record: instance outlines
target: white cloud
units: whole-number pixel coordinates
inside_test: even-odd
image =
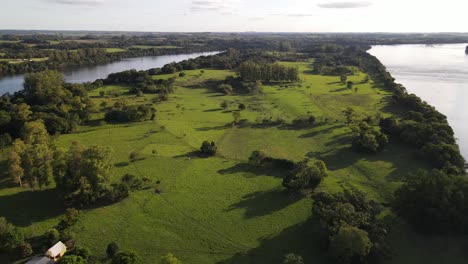
[[[192,1],[191,10],[194,11],[213,11],[227,13],[231,14],[234,12],[240,1],[238,0],[194,0]]]
[[[70,5],[89,5],[99,5],[105,2],[105,0],[41,0],[47,2],[54,3]]]
[[[361,2],[355,2],[350,1],[346,2],[334,2],[318,4],[317,6],[323,8],[342,9],[355,8],[359,8],[366,7],[371,5],[373,4],[369,2],[365,2],[359,1]]]

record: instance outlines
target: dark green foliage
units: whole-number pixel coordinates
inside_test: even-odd
[[[369,153],[375,153],[382,150],[388,142],[388,137],[384,134],[372,127],[366,122],[361,122],[357,127],[352,130],[354,130],[355,138],[353,141],[353,147],[356,151],[360,152]]]
[[[130,174],[126,174],[121,178],[121,182],[127,185],[130,189],[134,190],[138,190],[142,188],[143,184],[143,181],[136,176]]]
[[[182,264],[182,262],[175,257],[172,253],[168,253],[168,254],[162,257],[160,263],[161,264]]]
[[[92,258],[94,258],[93,257],[90,250],[89,249],[78,246],[76,246],[71,252],[71,254],[82,257],[86,261]]]
[[[329,251],[334,252],[335,257],[343,260],[343,249],[349,245],[346,237],[355,238],[362,244],[358,248],[363,250],[358,252],[366,252],[370,254],[367,259],[371,258],[374,259],[387,256],[389,251],[388,247],[385,241],[387,233],[387,228],[376,218],[381,211],[381,206],[374,201],[368,200],[364,194],[357,190],[349,190],[345,189],[343,193],[331,195],[326,193],[318,193],[313,196],[314,202],[314,206],[313,210],[314,214],[320,221],[325,230],[328,232],[330,241],[335,240],[334,245],[330,243]],[[369,253],[367,250],[368,238],[372,246]],[[367,255],[357,254],[361,257],[367,257]],[[335,236],[340,233],[341,229],[342,235]],[[346,256],[344,260],[350,260]]]
[[[187,75],[186,74],[185,72],[180,72],[179,75],[179,77],[183,77]]]
[[[61,264],[88,264],[88,263],[83,257],[75,255],[64,255],[66,256],[62,257],[58,263]]]
[[[303,127],[301,128],[310,127],[314,125],[316,120],[315,116],[312,116],[312,115],[308,117],[303,117],[297,118],[292,121],[292,124],[297,127]]]
[[[53,228],[49,230],[44,234],[44,236],[47,242],[48,246],[51,246],[58,242],[60,239],[60,234],[58,230],[54,228]]]
[[[246,106],[242,103],[241,102],[238,106],[238,108],[240,111],[245,110]]]
[[[17,255],[23,257],[21,258],[25,258],[31,256],[33,254],[33,250],[31,244],[24,242],[20,244],[19,244],[17,248],[16,247]]]
[[[293,253],[288,253],[290,254],[285,255],[282,263],[285,264],[304,264],[303,258],[299,255],[297,255]]]
[[[11,252],[17,248],[19,246],[24,243],[24,237],[22,233],[14,226],[8,222],[5,218],[1,217],[0,218],[0,252]]]
[[[326,166],[324,162],[319,160],[313,161],[313,162],[307,159],[306,160],[296,163],[293,169],[289,173],[283,180],[282,185],[289,190],[294,191],[299,191],[306,188],[314,188],[318,186],[324,177],[325,178],[327,175],[327,170]]]
[[[119,123],[132,122],[147,120],[151,117],[151,115],[154,111],[151,106],[143,105],[134,106],[136,105],[129,106],[125,105],[118,105],[113,107],[110,111],[105,114],[105,120],[108,122],[115,122]]]
[[[78,222],[80,214],[80,212],[74,208],[67,208],[65,214],[61,219],[58,225],[58,229],[60,230],[64,230],[74,225]]]
[[[205,140],[202,144],[202,145],[200,148],[200,153],[203,155],[209,156],[213,156],[215,155],[217,150],[217,146],[216,146],[215,142],[211,141],[212,142],[206,141]]]
[[[107,247],[106,251],[107,255],[109,258],[113,258],[120,249],[119,245],[117,243],[113,242],[112,242],[108,244]]]
[[[354,260],[362,261],[370,252],[372,244],[368,236],[367,232],[356,227],[352,226],[341,226],[336,234],[330,237],[329,253],[332,258],[338,263],[348,264],[349,263],[353,263]]]
[[[139,258],[137,254],[133,251],[118,251],[112,259],[111,264],[135,264],[139,263]]]
[[[240,64],[238,71],[239,76],[241,77],[243,81],[252,82],[260,81],[271,82],[279,82],[283,81],[294,82],[299,81],[298,73],[299,75],[298,68],[292,67],[288,67],[278,64],[261,63],[261,64],[250,61],[248,61]]]
[[[390,118],[384,118],[380,120],[379,124],[381,132],[391,136],[396,135],[398,135],[400,132],[400,126],[398,120],[392,117],[388,117]]]
[[[231,85],[227,84],[222,84],[218,86],[218,90],[225,95],[228,95],[232,93],[233,91],[233,87]]]
[[[295,162],[290,160],[284,159],[273,158],[265,155],[263,152],[259,151],[253,151],[250,156],[249,158],[249,162],[255,165],[264,166],[275,167],[280,169],[293,170],[296,164]]]
[[[67,203],[81,207],[99,202],[112,203],[117,202],[128,196],[128,186],[123,183],[115,185],[110,185],[110,174],[114,166],[112,162],[110,149],[96,146],[85,148],[78,143],[74,141],[67,153],[57,152],[55,157],[54,176],[57,186],[63,194]]]
[[[441,171],[434,170],[430,172],[420,171],[407,177],[405,183],[396,191],[393,206],[396,212],[422,231],[430,233],[468,232],[468,180],[463,176],[457,176],[449,175]]]

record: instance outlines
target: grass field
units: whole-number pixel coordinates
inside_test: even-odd
[[[126,49],[118,48],[106,48],[106,52],[109,53],[124,52],[126,51]]]
[[[132,48],[143,49],[171,49],[180,48],[177,46],[168,46],[170,45],[160,46],[144,45],[133,45]]]
[[[172,252],[185,263],[205,264],[248,263],[280,263],[283,255],[292,252],[302,255],[307,263],[328,263],[324,250],[326,246],[316,223],[310,220],[312,204],[310,197],[282,192],[281,179],[285,172],[253,167],[246,162],[252,150],[261,150],[271,156],[299,160],[309,157],[323,159],[329,167],[329,177],[319,186],[319,190],[335,192],[351,185],[366,192],[371,197],[383,203],[388,202],[393,192],[407,173],[426,166],[415,160],[412,150],[396,143],[391,145],[383,152],[372,156],[357,154],[350,150],[350,130],[344,123],[341,111],[352,106],[359,113],[390,115],[400,112],[388,104],[389,94],[373,83],[359,83],[365,76],[362,72],[348,78],[359,88],[357,92],[346,89],[339,81],[339,77],[331,77],[311,75],[310,63],[295,63],[300,68],[302,83],[294,86],[264,85],[264,95],[240,95],[224,96],[208,88],[205,81],[222,80],[234,72],[206,69],[202,75],[200,70],[185,71],[186,76],[176,79],[176,90],[167,102],[156,104],[157,114],[155,121],[116,125],[108,124],[84,127],[74,133],[58,137],[57,145],[66,149],[74,140],[86,145],[100,144],[112,147],[115,165],[113,180],[118,181],[122,175],[129,173],[160,181],[161,194],[156,194],[153,189],[133,192],[128,199],[114,205],[86,210],[76,228],[78,244],[87,247],[97,256],[104,257],[106,245],[114,240],[124,248],[136,250],[143,259],[143,263],[157,263],[161,255]],[[55,225],[63,210],[52,189],[30,191],[12,187],[5,179],[0,182],[0,213],[31,235],[39,235]],[[398,224],[390,236],[398,253],[391,263],[460,263],[464,263],[463,246],[458,240],[436,237],[423,237],[411,231],[403,224]],[[241,102],[248,106],[240,115],[252,122],[266,118],[283,118],[289,121],[297,117],[312,114],[318,118],[318,124],[311,129],[265,128],[238,128],[226,125],[232,121],[232,112]],[[128,86],[106,86],[90,93],[97,104],[107,100],[109,104],[124,99],[130,104],[148,104],[155,95],[136,96],[128,94]],[[219,147],[217,157],[199,158],[193,154],[205,139],[215,141]],[[128,154],[134,150],[145,158],[130,164]],[[110,94],[120,93],[119,97],[99,98],[100,91]],[[222,101],[229,102],[227,110],[219,108]],[[176,75],[157,75],[155,78],[168,78]],[[2,171],[6,171],[6,163],[1,161]],[[94,115],[95,120],[103,117],[101,113]]]
[[[14,59],[2,58],[1,60],[0,58],[0,62],[7,62],[11,64],[16,64],[28,62],[26,61]],[[31,60],[34,62],[38,62],[47,61],[48,59],[48,57],[44,58],[32,58]]]

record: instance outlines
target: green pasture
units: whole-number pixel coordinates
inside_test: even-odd
[[[260,150],[271,156],[299,161],[305,158],[323,159],[329,167],[329,175],[316,191],[336,192],[351,186],[364,191],[372,198],[384,204],[390,203],[393,192],[407,173],[427,166],[416,159],[412,149],[394,142],[381,153],[370,156],[351,152],[350,130],[344,122],[342,111],[351,106],[361,115],[392,115],[400,112],[389,101],[390,94],[373,82],[363,83],[364,73],[358,72],[350,78],[359,90],[349,90],[335,77],[313,75],[308,62],[294,64],[300,68],[302,82],[295,84],[271,84],[263,86],[264,94],[223,96],[213,87],[227,76],[233,76],[234,72],[208,69],[187,71],[183,78],[179,74],[155,75],[154,79],[176,77],[176,88],[168,101],[155,104],[157,120],[126,124],[106,124],[99,122],[104,113],[94,113],[92,125],[82,127],[74,133],[60,136],[55,140],[58,147],[67,148],[74,140],[86,145],[103,145],[112,147],[115,166],[112,179],[117,182],[126,172],[151,179],[154,189],[132,192],[129,198],[117,204],[85,210],[75,228],[78,244],[87,248],[103,259],[107,243],[115,241],[123,248],[137,251],[144,263],[157,263],[162,255],[172,252],[185,263],[204,264],[250,263],[255,264],[280,263],[285,254],[292,252],[302,255],[307,263],[329,263],[323,249],[327,247],[317,224],[311,219],[312,200],[309,194],[293,194],[284,192],[281,183],[285,171],[254,167],[246,161],[253,150]],[[30,235],[40,235],[57,223],[64,210],[56,198],[54,189],[36,190],[22,190],[9,184],[6,175],[0,182],[0,213]],[[444,256],[447,263],[464,263],[461,247],[455,239],[426,238],[408,230],[405,224],[397,224],[390,237],[398,254],[391,263],[440,263]],[[281,118],[289,122],[298,117],[315,115],[318,123],[313,128],[299,129],[290,126],[270,127],[235,127],[230,124],[233,120],[232,112],[238,109],[239,102],[246,105],[240,116],[252,123],[271,118]],[[129,86],[106,86],[90,93],[98,109],[102,101],[111,105],[120,99],[130,104],[152,104],[153,95],[136,96],[129,93]],[[215,141],[218,146],[217,156],[209,158],[200,158],[195,154],[204,140]],[[142,159],[129,163],[130,152],[137,152]],[[6,171],[5,152],[0,163],[2,171]],[[219,106],[224,100],[229,104],[226,110]],[[155,193],[157,187],[162,193]]]

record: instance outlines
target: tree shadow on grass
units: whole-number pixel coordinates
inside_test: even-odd
[[[338,88],[333,90],[330,90],[330,92],[342,92],[351,90],[346,87],[342,88]]]
[[[219,173],[223,175],[238,173],[244,173],[244,176],[248,178],[256,176],[260,176],[262,175],[275,177],[279,178],[283,178],[286,174],[288,170],[277,168],[270,168],[258,166],[247,163],[239,163],[229,168],[218,170],[218,174]]]
[[[215,112],[223,110],[222,108],[216,108],[214,109],[209,109],[202,111],[205,112]]]
[[[304,258],[304,263],[312,263],[331,264],[326,255],[327,241],[327,236],[320,228],[316,220],[308,220],[304,222],[284,229],[278,234],[274,236],[262,238],[260,242],[260,246],[238,254],[228,259],[217,262],[217,264],[262,264],[283,263],[284,256],[290,253],[294,253],[300,255]]]
[[[307,138],[317,136],[317,135],[331,132],[336,129],[339,129],[345,126],[343,125],[332,125],[334,126],[322,125],[326,128],[317,131],[315,130],[311,132],[304,134],[300,135],[299,138]],[[318,128],[319,126],[315,127]]]
[[[223,130],[231,126],[231,124],[227,124],[223,125],[210,127],[201,127],[195,129],[198,131],[202,131],[219,130]]]
[[[56,189],[46,189],[44,190],[39,190],[23,191],[10,195],[0,196],[0,215],[6,217],[8,221],[9,221],[15,225],[23,227],[28,226],[35,222],[43,221],[63,214],[65,209],[62,202],[59,198]]]
[[[293,204],[306,197],[305,195],[296,193],[287,192],[281,188],[277,188],[266,192],[262,191],[255,192],[244,196],[240,202],[230,205],[225,211],[230,211],[238,209],[244,209],[245,213],[244,217],[248,219],[253,218],[269,215],[270,214],[283,209]]]

